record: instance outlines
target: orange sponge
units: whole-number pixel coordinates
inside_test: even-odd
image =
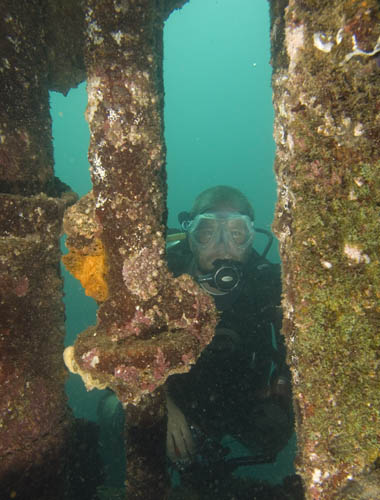
[[[86,295],[93,297],[97,302],[104,302],[108,297],[108,288],[105,279],[105,275],[107,271],[106,258],[104,249],[100,240],[96,240],[96,245],[92,245],[91,251],[88,248],[88,254],[85,253],[85,247],[80,250],[68,246],[69,250],[68,254],[62,256],[62,261],[66,268],[74,277],[80,281],[85,291]]]

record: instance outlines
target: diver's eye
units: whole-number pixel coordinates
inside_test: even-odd
[[[230,231],[231,237],[236,245],[242,245],[246,243],[249,236],[247,227],[244,221],[243,221],[236,219],[230,221],[228,226]]]
[[[240,245],[244,244],[247,240],[247,231],[241,230],[232,230],[231,233],[232,238],[235,244]]]
[[[200,221],[194,233],[194,235],[199,244],[204,245],[210,243],[213,238],[214,238],[215,234],[218,229],[218,224],[213,220],[206,220],[208,219]]]
[[[201,229],[197,231],[196,232],[196,237],[197,241],[201,244],[206,244],[210,242],[213,237],[214,233],[215,232],[209,229]]]

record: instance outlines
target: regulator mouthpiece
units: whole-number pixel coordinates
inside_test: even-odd
[[[223,292],[227,293],[238,287],[241,281],[243,273],[242,272],[242,267],[241,263],[231,260],[223,260],[219,259],[214,262],[214,268],[211,273],[203,275],[197,277],[197,281],[200,283],[207,283],[211,286]]]

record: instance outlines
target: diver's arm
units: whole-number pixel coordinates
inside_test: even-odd
[[[169,393],[167,387],[165,391],[166,396],[167,414],[167,456],[174,462],[181,460],[191,460],[195,450],[194,443],[190,428],[188,424],[185,416],[175,403]]]

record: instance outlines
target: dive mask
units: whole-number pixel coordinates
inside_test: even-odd
[[[249,216],[234,212],[211,212],[199,214],[191,221],[186,221],[186,227],[184,227],[193,243],[200,249],[212,248],[220,242],[240,250],[245,250],[248,246],[252,244],[254,232],[253,223]]]

